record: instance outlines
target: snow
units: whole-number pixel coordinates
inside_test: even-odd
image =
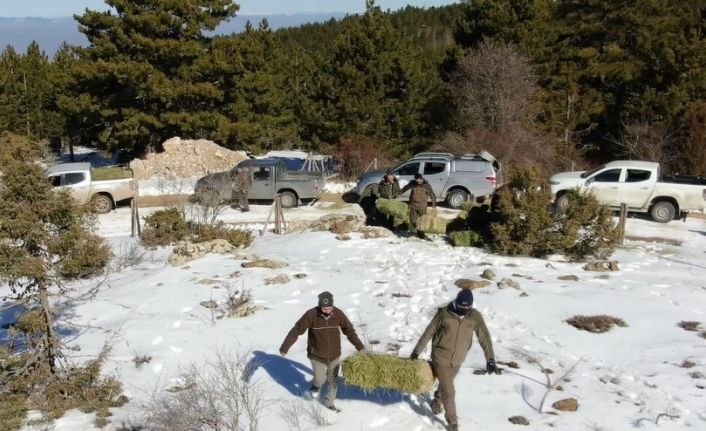
[[[138,181],[139,185],[139,192],[140,196],[152,196],[175,195],[190,195],[194,193],[194,188],[196,183],[201,176],[186,178],[176,178],[154,177],[147,180],[142,180]]]
[[[327,182],[324,187],[323,191],[328,193],[339,194],[344,194],[354,189],[357,183],[351,182],[344,182],[346,183],[338,182]]]
[[[286,261],[291,266],[281,269],[241,268],[242,261],[231,255],[210,255],[175,269],[166,263],[169,248],[151,250],[137,267],[110,274],[91,301],[73,302],[61,318],[82,326],[69,345],[80,347],[80,352],[68,351],[78,362],[97,353],[107,340],[113,347],[104,371],[119,378],[131,402],[114,410],[110,429],[140,421],[143,403],[176,382],[180,369],[192,363],[203,364],[219,350],[250,349],[261,364],[252,375],[267,399],[259,425],[262,430],[288,430],[280,414],[280,404],[295,399],[310,385],[311,368],[306,356],[306,336],[300,337],[285,359],[277,351],[289,328],[315,301],[322,289],[333,292],[336,305],[345,311],[364,340],[377,340],[369,349],[382,352],[397,345],[402,356],[408,355],[437,307],[449,302],[458,291],[453,282],[459,278],[477,278],[485,268],[493,268],[498,280],[512,276],[529,296],[520,298],[520,290],[491,287],[474,291],[476,307],[483,313],[492,336],[498,361],[517,361],[521,367],[498,376],[474,375],[473,371],[486,365],[480,347],[475,343],[455,382],[461,429],[516,430],[507,419],[518,414],[526,417],[534,430],[630,429],[642,418],[640,430],[706,429],[706,412],[704,380],[688,376],[692,372],[706,373],[706,340],[677,326],[682,319],[706,322],[706,225],[702,219],[660,224],[634,217],[627,223],[628,234],[682,240],[682,246],[630,241],[614,254],[622,269],[603,279],[566,260],[501,257],[476,248],[452,248],[440,238],[426,241],[407,236],[365,240],[355,233],[350,241],[339,241],[328,231],[258,236],[245,252]],[[332,430],[351,431],[380,429],[409,431],[443,429],[443,415],[435,419],[416,397],[397,393],[365,393],[353,387],[340,386],[337,405],[343,412],[328,414]],[[512,356],[513,348],[524,348],[538,355],[557,375],[580,360],[570,380],[562,383],[563,391],[550,392],[545,409],[557,400],[573,396],[580,401],[577,413],[539,414],[534,409],[542,398],[544,377],[535,366]],[[257,304],[266,308],[246,318],[213,320],[209,310],[198,305],[205,300],[223,301],[226,289],[251,289]],[[117,254],[131,245],[128,208],[99,217],[99,233],[107,237]],[[576,314],[608,314],[624,319],[629,326],[601,334],[578,331],[563,321]],[[245,227],[262,223],[270,206],[254,206],[250,213],[228,210],[221,216],[224,221]],[[56,431],[92,430],[92,417],[73,410],[55,423]],[[328,212],[325,204],[288,210],[288,220],[317,218]],[[263,279],[283,273],[308,275],[284,285],[265,286]],[[150,363],[137,370],[132,361],[138,353],[153,357]],[[653,423],[658,414],[673,410],[679,417]],[[96,286],[98,279],[71,286],[79,292]],[[354,354],[354,348],[343,338],[343,355]],[[580,282],[557,280],[560,275],[578,275]],[[688,370],[678,366],[687,358],[698,365]],[[412,297],[393,297],[392,293],[405,293]],[[198,283],[204,280],[216,280],[215,284]]]

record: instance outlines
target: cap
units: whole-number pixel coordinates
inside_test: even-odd
[[[455,301],[456,305],[465,308],[470,308],[473,304],[473,295],[471,289],[461,289],[458,294]]]
[[[328,307],[333,306],[333,296],[330,292],[326,291],[324,291],[318,295],[318,306],[321,307]]]
[[[414,179],[417,180],[417,179],[421,179],[423,178],[422,174],[417,173],[417,174],[414,175]]]

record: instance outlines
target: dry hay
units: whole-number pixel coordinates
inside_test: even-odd
[[[433,384],[433,374],[428,361],[407,359],[388,354],[363,353],[346,358],[342,363],[343,376],[346,383],[358,386],[365,390],[386,389],[409,393],[421,393],[431,391]]]
[[[449,224],[449,220],[439,216],[438,216],[435,211],[431,214],[426,214],[420,217],[417,224],[417,228],[422,231],[426,233],[437,234],[445,234],[447,229],[447,225]]]
[[[587,331],[593,333],[603,333],[608,331],[615,325],[621,327],[625,327],[627,326],[626,322],[622,319],[606,315],[595,315],[591,316],[577,315],[567,320],[568,323],[578,329]]]

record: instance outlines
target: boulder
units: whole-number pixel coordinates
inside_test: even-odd
[[[130,164],[135,179],[142,180],[154,177],[160,177],[172,179],[198,177],[211,173],[229,170],[248,157],[244,151],[233,151],[220,146],[209,140],[183,140],[177,136],[166,141],[162,145],[164,151],[160,153],[150,153],[143,159],[135,159]]]
[[[264,259],[260,259],[252,260],[253,261],[244,262],[240,265],[244,268],[262,268],[277,269],[287,267],[288,265],[287,263],[275,260],[269,259]]]
[[[485,269],[481,275],[481,277],[487,280],[494,280],[496,277],[496,273],[492,270],[488,268],[486,269]]]
[[[458,287],[462,289],[476,289],[488,287],[491,283],[490,281],[486,280],[457,279],[454,284]]]
[[[200,258],[210,253],[226,254],[231,252],[236,248],[226,240],[222,239],[215,239],[208,241],[197,243],[195,243],[188,241],[178,243],[173,249],[171,254],[168,259],[169,263],[174,266],[179,266],[190,261]]]
[[[511,288],[515,289],[520,290],[520,285],[518,282],[511,278],[504,278],[499,282],[498,283],[498,288],[500,289]]]
[[[290,277],[286,274],[279,274],[279,275],[265,279],[264,283],[265,285],[282,284],[286,284],[290,282],[291,281]]]
[[[592,262],[589,262],[582,268],[587,271],[602,272],[619,271],[619,263],[616,261],[596,261]]]
[[[214,301],[213,300],[210,300],[206,301],[201,301],[200,304],[203,307],[210,309],[214,309],[218,308],[218,304]]]
[[[566,275],[564,276],[559,276],[558,279],[564,281],[579,281],[579,278],[575,275]]]
[[[333,231],[334,227],[338,230],[342,231],[347,230],[347,232],[333,232],[336,233],[347,233],[361,230],[365,225],[365,218],[363,215],[343,214],[330,214],[325,216],[324,216],[308,225],[308,229],[315,231]]]
[[[578,409],[578,400],[574,398],[563,399],[555,402],[552,405],[553,408],[560,411],[573,412]]]
[[[393,236],[393,233],[389,230],[385,228],[379,227],[374,227],[366,226],[360,230],[364,239],[368,239],[383,238]]]
[[[510,423],[517,425],[522,425],[526,426],[530,424],[528,420],[523,416],[514,416],[509,418],[508,419]]]

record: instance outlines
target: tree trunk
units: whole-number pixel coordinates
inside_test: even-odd
[[[39,297],[45,321],[45,354],[44,356],[51,373],[55,375],[56,358],[58,354],[57,348],[58,344],[58,339],[53,327],[53,318],[48,296],[48,290],[46,286],[40,286],[39,291]]]

